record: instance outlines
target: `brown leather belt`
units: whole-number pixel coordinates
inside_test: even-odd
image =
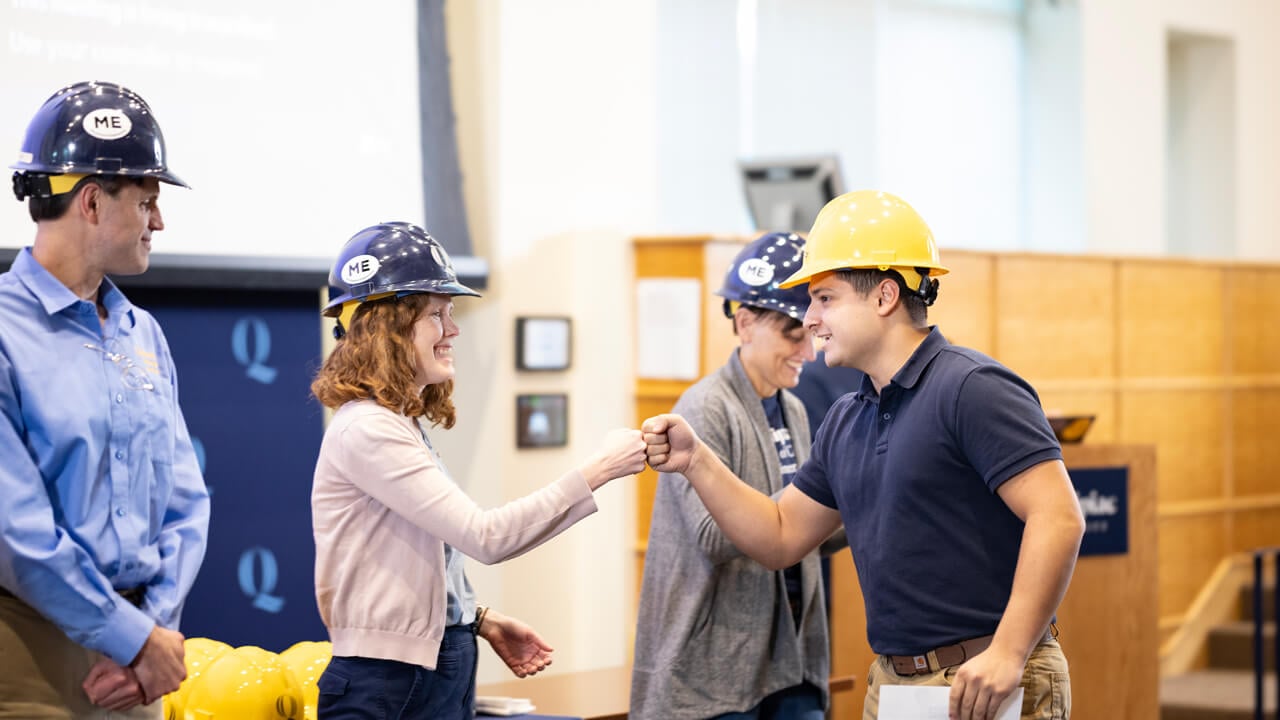
[[[988,635],[937,648],[920,655],[907,656],[897,655],[888,655],[884,656],[890,661],[896,674],[900,676],[910,676],[938,672],[961,664],[987,649],[993,640],[994,635]],[[1046,630],[1039,643],[1048,642],[1056,637],[1055,627]]]
[[[145,587],[139,587],[124,589],[116,589],[115,592],[135,607],[141,607],[145,599]],[[0,597],[17,598],[13,593],[0,585]]]

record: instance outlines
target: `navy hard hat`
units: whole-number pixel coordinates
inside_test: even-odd
[[[27,196],[47,196],[71,189],[51,190],[47,177],[62,175],[110,175],[132,177],[154,177],[166,183],[189,187],[169,170],[162,132],[148,104],[136,93],[115,83],[103,82],[81,82],[61,89],[45,101],[29,124],[16,162],[9,167],[19,171],[14,174],[14,191],[20,200]]]
[[[715,294],[725,298],[724,310],[727,317],[733,317],[731,302],[762,309],[777,311],[795,319],[802,319],[810,302],[807,284],[781,290],[777,285],[800,269],[803,258],[804,239],[795,233],[771,233],[762,236],[745,246],[735,258],[727,272],[722,286]]]
[[[367,300],[374,296],[432,293],[453,296],[460,295],[481,296],[477,292],[459,282],[451,261],[445,249],[421,227],[407,222],[386,222],[363,229],[350,238],[341,251],[329,275],[328,284],[328,302],[322,314],[332,317],[340,316],[344,303],[354,300]]]

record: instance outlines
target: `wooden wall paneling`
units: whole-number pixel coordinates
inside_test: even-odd
[[[1224,270],[1220,267],[1178,262],[1149,261],[1126,261],[1119,265],[1119,374],[1126,378],[1177,377],[1221,378],[1226,369],[1223,284]]]
[[[633,251],[635,279],[650,278],[695,278],[705,285],[704,272],[703,248],[710,238],[706,236],[683,236],[679,237],[640,237],[633,239]],[[648,537],[654,495],[656,491],[658,474],[647,467],[635,478],[636,524],[634,546],[635,580],[632,613],[634,618],[643,575],[644,556]],[[680,394],[691,383],[680,380],[637,378],[634,391],[637,428],[648,417],[669,411]],[[637,337],[637,343],[644,342],[644,338]]]
[[[994,279],[995,258],[989,253],[953,251],[943,254],[943,263],[951,271],[940,279],[938,299],[929,310],[929,322],[938,326],[950,342],[977,350],[989,355],[993,354],[995,338],[994,323],[995,292]]]
[[[1231,496],[1237,498],[1258,495],[1271,495],[1280,493],[1280,483],[1276,478],[1276,470],[1280,465],[1280,441],[1275,437],[1280,423],[1280,387],[1269,387],[1236,389],[1232,391],[1231,414],[1233,463],[1232,463]]]
[[[1115,261],[1094,258],[1012,255],[995,259],[995,358],[1030,381],[1067,378],[1105,378],[1114,375],[1115,331]]]
[[[645,237],[635,238],[633,242],[635,275],[638,278],[667,277],[702,277],[702,247],[709,238],[705,236],[682,236],[680,237]]]
[[[1249,552],[1261,548],[1268,548],[1280,546],[1280,508],[1273,504],[1270,507],[1237,511],[1234,518],[1230,550],[1237,552]]]
[[[1064,447],[1064,458],[1069,469],[1126,466],[1129,470],[1129,549],[1127,554],[1083,557],[1078,560],[1070,587],[1057,613],[1060,630],[1059,639],[1070,663],[1073,716],[1083,718],[1124,718],[1128,720],[1155,720],[1158,716],[1158,657],[1156,597],[1156,555],[1158,547],[1154,485],[1156,458],[1153,446],[1091,445],[1087,443]]]
[[[1159,542],[1158,564],[1159,612],[1161,618],[1183,615],[1222,559],[1230,552],[1224,527],[1224,520],[1221,513],[1209,513],[1180,516],[1160,515],[1158,524]]]
[[[846,548],[830,558],[830,595],[833,604],[829,610],[831,642],[831,675],[836,676],[857,676],[854,691],[833,695],[829,717],[838,719],[862,717],[865,696],[867,671],[875,657],[867,642],[866,621],[863,598],[850,551]]]
[[[1231,370],[1236,375],[1274,375],[1280,372],[1280,267],[1272,266],[1237,265],[1227,269],[1225,293],[1228,299],[1226,317],[1230,326]]]
[[[1223,441],[1227,419],[1222,391],[1215,387],[1155,390],[1131,389],[1122,391],[1119,412],[1119,440],[1128,443],[1151,443],[1157,445],[1159,455],[1158,502],[1163,504],[1223,497],[1223,473],[1226,451]]]
[[[1158,592],[1159,635],[1171,634],[1219,560],[1229,552],[1280,543],[1280,484],[1270,479],[1280,460],[1280,444],[1269,437],[1280,415],[1280,265],[953,251],[942,254],[952,273],[942,279],[939,301],[929,314],[952,342],[988,353],[1034,384],[1046,408],[1099,416],[1086,442],[1064,452],[1093,452],[1110,443],[1154,443],[1160,470],[1153,487],[1159,521],[1156,578],[1120,576],[1114,582],[1136,592]],[[706,297],[701,365],[704,373],[722,364],[735,341],[713,293],[743,239],[693,237],[636,239],[636,277],[690,277],[702,280]],[[837,562],[832,579],[833,672],[864,676],[869,659],[860,591],[851,562]],[[688,383],[636,389],[639,418],[667,410]],[[642,477],[638,486],[638,549],[642,554],[655,480]],[[863,691],[837,696],[837,717],[859,716]],[[1086,686],[1081,660],[1070,650],[1076,688]],[[1087,592],[1073,584],[1070,603],[1086,603]],[[1078,716],[1107,716],[1108,712],[1086,713],[1077,700]],[[1116,716],[1139,717],[1117,710]]]
[[[744,240],[728,239],[717,239],[706,244],[704,248],[704,278],[705,297],[703,307],[703,344],[701,361],[702,377],[723,365],[728,359],[730,353],[738,344],[732,329],[732,321],[723,314],[723,298],[712,294],[721,287],[730,264],[744,244]]]

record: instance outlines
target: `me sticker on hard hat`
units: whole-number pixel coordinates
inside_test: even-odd
[[[364,254],[352,258],[345,263],[341,271],[342,280],[349,286],[360,283],[370,278],[377,273],[380,267],[380,261],[372,255]]]
[[[757,258],[752,258],[740,264],[738,270],[739,278],[746,284],[753,287],[765,285],[772,281],[774,274],[774,267],[765,261]]]
[[[109,140],[119,139],[129,134],[132,127],[131,119],[122,111],[115,108],[100,108],[87,114],[83,121],[83,128],[90,135],[98,139]]]

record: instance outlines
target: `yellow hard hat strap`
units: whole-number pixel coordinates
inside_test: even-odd
[[[51,192],[54,195],[64,194],[71,191],[80,180],[89,176],[86,174],[72,174],[53,175],[49,176],[48,180]]]
[[[362,303],[378,300],[396,295],[396,292],[386,292],[380,293],[372,294],[363,298],[352,299],[344,303],[338,316],[338,330],[343,334],[350,328],[355,314]]]

